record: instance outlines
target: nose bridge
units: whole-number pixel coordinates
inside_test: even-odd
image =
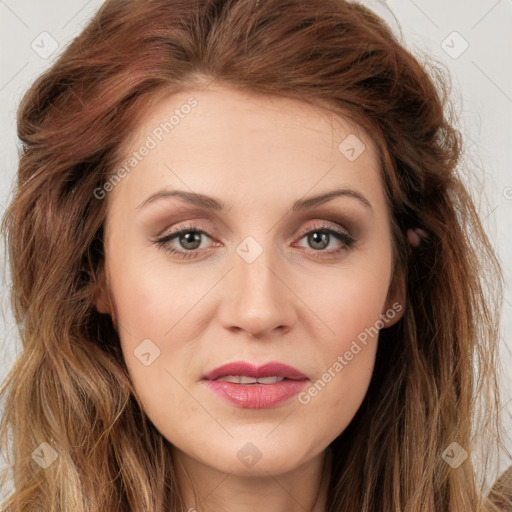
[[[285,284],[284,276],[280,276],[281,268],[277,257],[278,251],[273,247],[266,247],[252,236],[248,236],[235,248],[234,267],[227,277],[228,281],[229,292],[225,297],[223,320],[224,325],[229,328],[236,327],[247,331],[254,335],[263,333],[278,327],[289,326],[293,319],[293,309],[291,299],[293,295]],[[265,240],[267,245],[272,238],[268,232]]]
[[[278,302],[273,305],[278,307],[280,302],[279,297],[283,295],[282,284],[277,277],[276,271],[279,267],[276,257],[277,250],[269,245],[272,236],[268,234],[262,244],[252,236],[248,236],[237,246],[236,251],[238,258],[235,264],[235,272],[236,280],[239,284],[240,297],[244,299],[251,298],[247,306],[254,307],[260,302],[264,305],[270,306],[272,302]]]

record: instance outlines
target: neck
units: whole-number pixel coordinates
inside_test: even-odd
[[[325,512],[331,469],[331,454],[329,449],[297,468],[287,472],[272,474],[266,471],[264,475],[252,476],[221,472],[194,459],[174,448],[173,457],[176,462],[178,488],[187,512],[269,512]]]

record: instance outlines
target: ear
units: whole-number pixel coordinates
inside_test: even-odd
[[[399,321],[403,316],[406,305],[406,277],[404,271],[401,269],[397,269],[391,281],[384,310],[382,311],[382,315],[387,319],[385,322],[385,327],[390,327]]]
[[[96,308],[99,313],[106,314],[112,316],[112,312],[111,303],[108,294],[108,285],[107,285],[104,267],[102,267],[98,274],[98,277],[93,284],[94,289],[93,292],[93,302]]]

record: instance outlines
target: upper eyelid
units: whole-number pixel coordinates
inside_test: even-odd
[[[153,237],[157,240],[165,239],[166,238],[173,239],[181,233],[189,231],[203,234],[210,238],[217,237],[219,236],[218,232],[214,229],[210,234],[208,229],[203,229],[199,224],[189,223],[171,230],[167,232],[163,230],[162,234]],[[342,226],[333,221],[329,221],[322,219],[324,220],[316,220],[316,224],[296,231],[294,236],[298,236],[301,238],[315,229],[321,230],[332,229],[334,232],[339,231],[343,232],[349,236],[353,236],[350,230],[344,226]]]
[[[306,211],[300,211],[296,212],[288,211],[269,228],[273,230],[275,226],[291,216],[292,220],[284,222],[303,222],[313,217],[317,218],[328,217],[332,218],[329,222],[338,223],[337,217],[341,223],[348,221],[349,225],[352,221],[351,218],[358,218],[363,214],[362,220],[366,217],[367,213],[374,210],[365,208],[363,211],[356,201],[344,203],[343,208],[330,202],[311,207]],[[178,210],[169,212],[166,208],[167,205],[163,205],[162,215],[168,216],[172,217],[175,223],[187,222],[199,222],[191,219],[193,217],[204,219],[208,222],[214,220],[222,225],[228,233],[233,233],[233,231],[222,214],[199,206],[187,204],[180,204]]]

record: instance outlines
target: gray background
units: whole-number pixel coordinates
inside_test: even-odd
[[[391,23],[397,35],[401,29],[404,44],[421,59],[424,52],[446,65],[451,75],[453,84],[452,97],[460,113],[459,127],[465,135],[467,157],[479,166],[477,183],[471,182],[479,212],[499,254],[505,273],[506,284],[503,310],[501,351],[503,395],[508,449],[512,452],[512,419],[510,414],[512,405],[512,335],[512,297],[510,286],[512,279],[512,237],[508,230],[512,213],[512,73],[511,66],[512,36],[512,0],[391,0],[361,1]],[[0,0],[0,70],[0,130],[1,144],[0,173],[0,216],[8,202],[17,165],[16,108],[24,92],[40,73],[47,68],[102,4],[101,0],[47,0],[40,2],[33,0]],[[0,341],[5,348],[0,351],[0,381],[5,378],[20,349],[8,303],[9,275],[3,273],[0,289],[0,303],[2,315],[0,322]],[[512,464],[512,458],[509,453],[500,464],[503,468]],[[2,247],[0,254],[3,270],[5,259]],[[0,467],[4,458],[0,455]]]

